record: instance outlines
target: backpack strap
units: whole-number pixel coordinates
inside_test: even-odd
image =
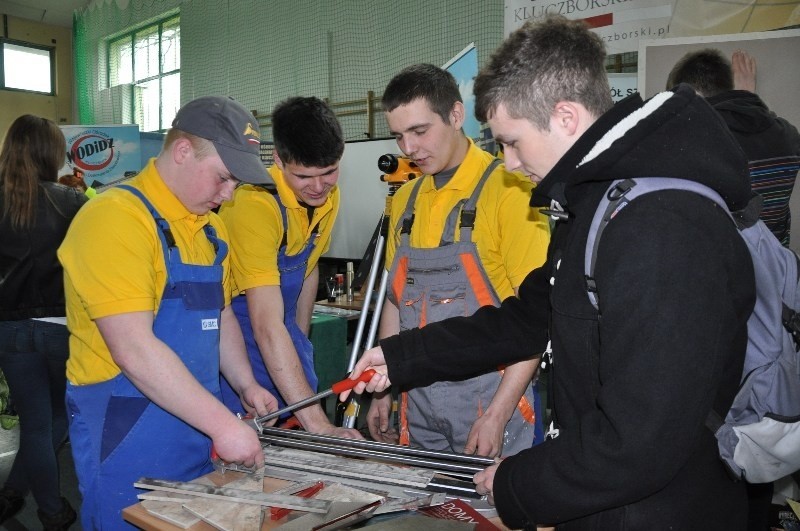
[[[800,314],[792,309],[784,302],[782,306],[782,322],[784,326],[789,332],[794,340],[795,346],[800,351]]]
[[[651,192],[671,189],[691,191],[711,200],[723,209],[736,222],[728,209],[727,205],[720,195],[709,187],[696,182],[678,178],[652,177],[639,180],[633,179],[617,180],[613,181],[599,203],[592,220],[589,231],[585,253],[585,274],[587,294],[593,306],[599,311],[599,303],[594,272],[601,235],[610,221],[626,206],[637,197]],[[724,423],[723,417],[712,409],[708,414],[705,420],[705,425],[712,433],[716,433]],[[798,319],[798,331],[800,334],[800,319]]]
[[[599,311],[599,303],[594,273],[601,236],[609,222],[628,204],[635,198],[650,192],[672,189],[691,191],[712,200],[730,216],[726,203],[719,194],[710,188],[700,183],[683,179],[664,177],[647,177],[649,178],[616,180],[611,183],[597,207],[591,223],[586,245],[584,265],[586,288],[591,304]]]

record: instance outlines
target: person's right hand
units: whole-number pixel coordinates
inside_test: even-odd
[[[756,89],[756,63],[755,58],[744,50],[735,50],[732,55],[731,61],[731,65],[734,81],[734,88],[738,90],[746,90],[755,93]]]
[[[355,380],[368,368],[374,369],[376,373],[368,383],[358,382],[352,390],[359,395],[365,392],[382,392],[390,387],[391,383],[388,377],[388,370],[381,347],[377,346],[364,352],[359,360],[356,364],[349,378]],[[342,402],[346,401],[350,393],[350,389],[339,394],[339,400]]]
[[[370,407],[367,413],[366,418],[370,434],[375,441],[394,444],[399,442],[399,433],[389,425],[389,420],[392,408],[392,398],[391,393],[386,392],[382,394],[375,394],[372,398]]]
[[[259,468],[264,466],[265,461],[261,444],[254,429],[246,423],[233,416],[233,422],[227,423],[224,430],[220,430],[220,434],[212,439],[213,446],[219,458],[227,462],[240,464],[246,467],[254,467]]]

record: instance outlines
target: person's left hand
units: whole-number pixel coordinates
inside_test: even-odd
[[[349,428],[339,427],[330,424],[329,426],[318,430],[316,433],[323,435],[356,440],[363,440],[364,438],[358,430]]]
[[[504,430],[506,422],[504,422],[487,412],[476,420],[471,427],[464,450],[464,454],[472,454],[489,457],[495,457],[499,455],[502,450]]]
[[[244,389],[241,395],[241,400],[244,407],[247,412],[258,417],[264,416],[270,413],[278,410],[278,401],[268,390],[256,384]],[[275,418],[268,421],[264,422],[265,425],[270,426],[274,425],[279,419]]]
[[[486,496],[489,504],[494,505],[493,490],[493,482],[496,471],[499,465],[499,460],[497,463],[475,474],[473,480],[476,486],[476,491],[479,495]]]

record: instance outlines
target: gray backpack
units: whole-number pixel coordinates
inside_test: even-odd
[[[748,341],[741,384],[730,409],[724,418],[712,410],[705,423],[716,436],[721,457],[735,477],[753,483],[771,482],[800,470],[800,353],[797,348],[800,341],[800,300],[798,256],[779,242],[762,221],[758,220],[762,199],[759,195],[742,211],[731,214],[722,198],[713,190],[701,184],[681,179],[659,177],[613,181],[599,205],[592,220],[585,255],[585,271],[588,295],[593,305],[599,310],[594,274],[595,261],[602,233],[615,214],[637,197],[649,192],[668,189],[688,190],[709,198],[731,215],[750,251],[754,266],[757,295],[754,310],[748,321]]]

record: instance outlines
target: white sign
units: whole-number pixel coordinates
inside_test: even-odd
[[[612,99],[615,103],[632,94],[637,92],[637,85],[638,73],[609,73],[608,77]]]
[[[604,41],[609,54],[637,51],[639,39],[653,39],[668,36],[675,0],[505,0],[504,31],[506,36],[529,20],[540,21],[548,14],[560,14],[567,18],[586,22]]]

